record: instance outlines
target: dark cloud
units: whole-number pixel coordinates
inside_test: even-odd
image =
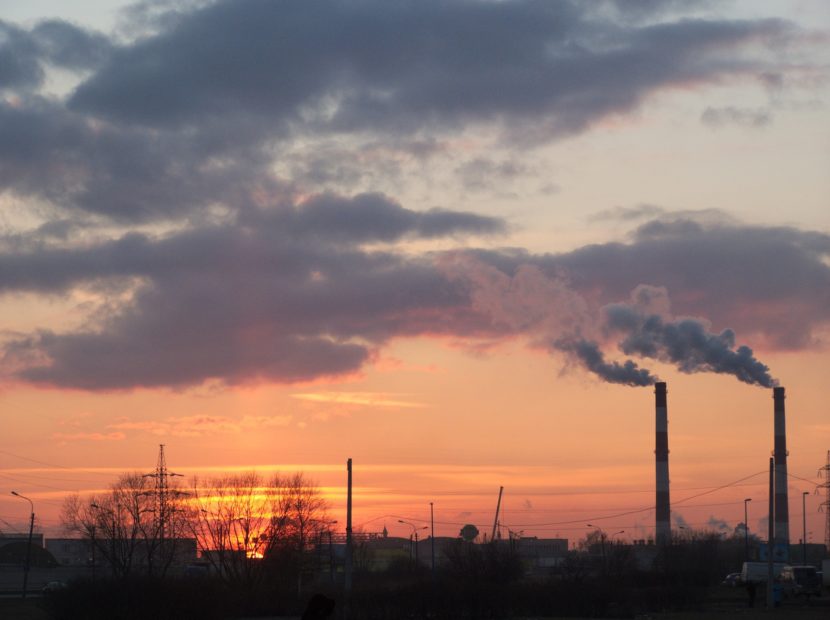
[[[103,64],[113,51],[114,46],[110,39],[99,33],[84,29],[62,20],[44,20],[36,24],[31,33],[44,59],[50,64],[64,68],[78,70],[93,69]]]
[[[644,225],[625,243],[593,245],[563,254],[535,255],[518,250],[467,252],[492,269],[473,282],[447,273],[447,256],[393,247],[404,240],[504,233],[503,220],[449,209],[412,210],[377,192],[350,196],[324,191],[326,184],[373,184],[372,169],[395,181],[404,176],[404,162],[423,162],[439,152],[468,186],[516,177],[525,170],[516,153],[496,152],[461,164],[450,151],[467,129],[482,122],[527,145],[581,132],[605,118],[634,111],[648,96],[665,89],[782,72],[777,54],[802,34],[783,21],[675,19],[675,2],[604,3],[353,0],[349,2],[225,1],[190,5],[134,22],[143,34],[123,45],[62,21],[41,22],[29,30],[0,21],[0,189],[51,209],[53,222],[0,239],[0,293],[31,291],[48,296],[91,288],[102,302],[88,326],[4,336],[3,369],[19,380],[90,389],[187,385],[206,381],[297,381],[358,371],[392,338],[425,334],[496,341],[506,336],[552,332],[574,336],[559,346],[605,376],[653,378],[635,363],[607,361],[585,317],[623,299],[639,284],[667,287],[677,316],[707,316],[721,335],[727,327],[761,338],[766,346],[804,348],[829,318],[828,236],[787,228],[766,228],[665,213]],[[73,70],[81,81],[65,100],[38,90],[52,66]],[[501,294],[525,296],[519,303],[497,302],[476,293],[489,280]],[[98,235],[82,234],[88,225],[112,227]],[[532,339],[532,344],[551,348],[558,339]],[[645,347],[631,342],[632,354],[649,357]]]
[[[601,346],[616,343],[623,354],[672,363],[685,372],[727,372],[744,381],[771,385],[767,371],[748,347],[736,346],[733,330],[744,340],[788,348],[809,346],[814,334],[830,322],[830,271],[825,262],[830,249],[829,236],[795,229],[657,222],[641,227],[629,243],[590,246],[561,255],[534,255],[521,251],[486,251],[423,255],[363,249],[362,244],[418,236],[499,230],[500,223],[446,211],[437,220],[405,209],[381,195],[359,195],[350,199],[324,194],[297,206],[277,208],[227,224],[187,230],[159,238],[133,233],[114,241],[75,246],[7,250],[0,261],[0,287],[7,293],[23,290],[52,293],[93,286],[111,302],[95,315],[95,327],[62,333],[43,331],[7,339],[3,351],[6,370],[27,381],[94,389],[191,384],[214,378],[234,383],[253,380],[292,381],[358,371],[391,338],[424,335],[493,340],[525,334],[533,345],[564,352],[605,379],[631,385],[649,384],[656,378],[635,360],[609,361]],[[339,209],[362,226],[338,229]],[[758,265],[758,255],[739,243],[769,253],[769,265]],[[697,314],[720,326],[713,333],[702,320],[682,318]],[[638,284],[661,283],[666,291]],[[123,284],[108,292],[108,282]]]
[[[0,190],[48,201],[53,207],[128,222],[197,218],[203,210],[239,211],[252,202],[279,202],[301,182],[304,193],[342,187],[388,189],[403,175],[401,157],[417,160],[445,150],[440,138],[478,123],[490,123],[512,138],[537,143],[582,131],[604,118],[633,111],[649,95],[663,89],[745,75],[772,74],[782,69],[772,56],[759,48],[782,50],[802,35],[792,24],[773,20],[738,21],[676,19],[672,2],[623,3],[597,8],[587,3],[439,1],[387,2],[380,0],[306,2],[302,0],[224,2],[179,4],[158,16],[156,6],[126,13],[141,28],[151,12],[153,27],[127,44],[117,44],[101,35],[58,20],[43,21],[30,30],[0,22],[0,83],[20,90],[20,100],[0,102]],[[499,157],[452,164],[468,188],[515,176],[524,169],[516,157]],[[90,72],[65,101],[36,95],[47,65]],[[664,16],[654,24],[627,18],[648,13]],[[311,152],[297,157],[298,147],[318,140]],[[274,175],[277,168],[294,176],[285,180]],[[338,144],[337,135],[351,138]]]
[[[287,234],[351,243],[368,241],[393,242],[410,235],[426,238],[446,236],[458,233],[465,234],[491,234],[506,231],[503,220],[474,214],[435,208],[424,212],[417,212],[405,209],[384,195],[378,194],[362,194],[350,199],[332,194],[324,194],[310,199],[297,209],[277,211],[265,216]],[[262,217],[264,212],[258,212],[257,218]]]
[[[565,269],[575,290],[602,304],[627,298],[629,292],[641,284],[663,286],[669,291],[675,315],[707,317],[719,329],[733,327],[740,330],[741,335],[767,347],[797,349],[810,345],[816,337],[816,331],[830,319],[830,235],[784,227],[749,226],[736,223],[706,224],[682,218],[673,221],[655,220],[641,226],[630,243],[607,243],[586,246],[569,253],[544,257],[539,261],[550,272]]]
[[[5,88],[11,89],[32,88],[41,84],[45,75],[44,67],[50,65],[73,70],[86,70],[101,65],[113,49],[112,42],[102,35],[60,20],[49,20],[40,22],[30,31],[0,20],[0,89]]]
[[[531,124],[538,139],[573,133],[610,114],[628,112],[652,91],[691,81],[713,80],[749,70],[745,62],[729,62],[734,47],[774,38],[782,43],[795,33],[794,27],[781,21],[682,21],[622,27],[576,3],[523,1],[507,3],[475,2],[321,2],[252,0],[244,3],[216,2],[177,20],[166,30],[115,52],[109,64],[80,86],[70,101],[72,108],[115,120],[161,127],[183,126],[240,113],[266,118],[276,132],[290,126],[341,131],[376,130],[411,132],[421,127],[451,127],[466,122],[502,120],[514,124]],[[753,73],[763,72],[767,62],[756,59]]]
[[[36,86],[42,81],[44,74],[43,70],[38,61],[39,53],[37,45],[25,31],[0,19],[0,88],[19,88]]]
[[[361,195],[350,199],[324,194],[297,206],[249,214],[237,223],[187,230],[157,239],[133,232],[117,240],[81,246],[51,247],[4,252],[0,266],[0,290],[53,293],[91,286],[108,297],[107,283],[122,283],[111,291],[111,303],[95,315],[95,328],[61,333],[45,330],[6,341],[3,362],[22,379],[33,382],[88,389],[116,389],[143,386],[179,386],[217,379],[230,383],[263,380],[290,382],[359,371],[379,346],[393,337],[428,333],[473,334],[484,327],[468,305],[464,291],[450,283],[423,257],[405,258],[394,253],[360,250],[360,243],[472,233],[494,233],[504,228],[499,220],[451,211],[411,212],[381,195]],[[117,300],[126,287],[135,289],[126,304]]]
[[[263,191],[274,201],[280,197],[280,184],[266,170],[268,162],[256,145],[229,151],[227,129],[220,126],[206,127],[197,135],[162,134],[94,122],[86,117],[67,111],[58,101],[32,96],[24,99],[22,104],[0,102],[0,187],[20,195],[38,197],[60,208],[78,213],[82,211],[125,222],[174,219],[213,204],[223,204],[238,208],[249,201],[252,192]],[[244,128],[238,124],[234,140]]]

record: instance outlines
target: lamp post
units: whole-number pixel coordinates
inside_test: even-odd
[[[810,492],[806,491],[802,493],[803,530],[802,549],[802,564],[806,565],[807,542],[806,521],[806,497]]]
[[[33,501],[27,497],[23,496],[15,491],[11,491],[11,494],[22,499],[24,499],[30,503],[31,510],[30,515],[30,522],[26,556],[24,568],[24,576],[23,583],[22,598],[25,599],[26,597],[31,556],[31,551],[33,532],[34,515]]]
[[[418,531],[429,529],[427,526],[418,527],[412,523],[404,520],[399,519],[397,522],[408,525],[412,528],[410,535],[410,564],[412,563],[413,555],[412,551],[413,547],[413,536],[414,538],[414,556],[416,569],[419,565],[419,551],[418,546],[419,538]]]
[[[434,517],[433,502],[430,502],[431,530],[431,566],[432,578],[435,579],[435,540]]]
[[[606,535],[602,528],[593,525],[589,523],[585,525],[590,528],[595,528],[599,532],[600,536],[601,552],[602,558],[602,562],[603,570],[605,570],[606,559],[605,542]]]
[[[748,536],[749,532],[748,521],[748,503],[752,501],[751,497],[744,499],[744,509],[745,541],[745,560],[749,562],[749,541]]]

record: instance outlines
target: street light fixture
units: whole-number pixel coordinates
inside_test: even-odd
[[[29,502],[31,507],[30,520],[27,549],[24,570],[23,588],[22,593],[22,598],[25,599],[26,597],[31,556],[31,551],[33,532],[34,516],[35,518],[33,503],[31,499],[20,494],[15,491],[11,491],[11,494]]]
[[[803,530],[802,549],[802,556],[803,564],[806,565],[807,542],[806,521],[806,496],[810,494],[807,490],[802,493]]]
[[[419,531],[429,529],[429,527],[427,526],[418,527],[412,523],[404,520],[399,519],[397,522],[408,525],[413,529],[410,535],[410,564],[412,561],[413,536],[414,538],[414,550],[415,563],[416,569],[419,565],[418,532]]]
[[[752,501],[751,497],[744,499],[744,510],[745,540],[745,560],[749,561],[749,542],[748,535],[749,537],[748,514],[748,503]]]

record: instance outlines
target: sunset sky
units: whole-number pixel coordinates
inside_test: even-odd
[[[189,477],[234,471],[304,471],[319,484],[343,527],[347,457],[355,461],[355,526],[367,531],[411,532],[398,518],[425,524],[433,501],[437,535],[456,535],[465,522],[489,532],[500,486],[505,486],[502,525],[526,535],[580,539],[589,522],[636,539],[654,535],[654,380],[667,381],[673,525],[732,532],[751,496],[749,528],[765,536],[767,466],[773,442],[772,385],[786,386],[792,541],[802,538],[802,491],[806,491],[808,540],[824,539],[823,496],[812,494],[830,446],[830,44],[830,4],[823,0],[566,2],[412,0],[152,2],[1,0],[0,17],[0,532],[23,530],[29,509],[11,490],[32,498],[41,529],[57,536],[63,497],[103,489],[122,471],[152,471],[161,442],[171,470]]]

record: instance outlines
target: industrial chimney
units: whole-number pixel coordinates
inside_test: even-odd
[[[784,554],[780,559],[784,561],[788,560],[789,544],[788,489],[786,435],[785,408],[785,388],[776,386],[773,390],[774,408],[774,453],[775,475],[775,504],[774,508],[775,520],[774,542],[779,552]]]
[[[668,458],[669,451],[668,446],[667,391],[665,382],[656,382],[655,387],[656,423],[656,446],[655,450],[656,470],[656,524],[655,537],[657,545],[668,545],[671,541],[670,513],[669,475]]]

